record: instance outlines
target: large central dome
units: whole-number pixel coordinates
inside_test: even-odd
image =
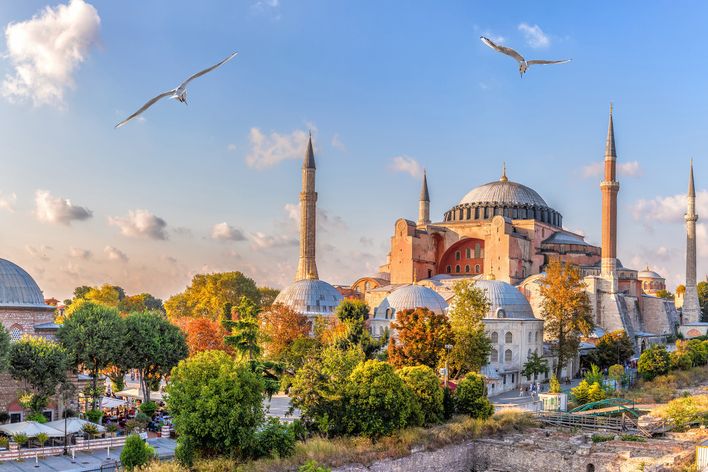
[[[547,207],[546,203],[540,195],[532,189],[524,185],[506,180],[500,180],[482,185],[473,189],[461,199],[460,204],[500,203],[522,205],[535,205]]]
[[[562,215],[548,206],[544,200],[535,190],[516,182],[508,181],[505,169],[501,177],[498,181],[486,183],[473,189],[464,196],[457,205],[445,213],[444,221],[448,222],[463,221],[473,221],[488,220],[498,215],[513,219],[531,219],[557,227],[562,227]]]

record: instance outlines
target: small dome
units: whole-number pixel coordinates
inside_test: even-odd
[[[542,207],[549,207],[541,196],[534,190],[521,184],[502,179],[502,180],[487,183],[473,189],[462,198],[459,204],[500,203],[514,205],[534,205]]]
[[[654,279],[665,280],[662,276],[655,272],[651,270],[650,270],[648,266],[645,270],[640,271],[637,275],[638,279]]]
[[[430,288],[419,285],[413,284],[401,287],[397,289],[390,294],[380,303],[375,312],[375,318],[384,317],[388,309],[394,310],[389,317],[399,311],[403,310],[421,308],[426,308],[438,314],[444,314],[448,306],[443,297]]]
[[[281,303],[306,316],[325,316],[333,314],[335,310],[343,298],[337,289],[328,283],[320,280],[304,279],[295,282],[281,291],[275,299],[274,303]]]
[[[532,309],[528,301],[520,291],[515,287],[505,282],[497,280],[478,280],[474,285],[484,291],[491,305],[488,318],[535,319]]]
[[[39,308],[52,308],[45,304],[42,292],[37,284],[31,276],[23,269],[17,265],[5,259],[0,259],[0,307]]]

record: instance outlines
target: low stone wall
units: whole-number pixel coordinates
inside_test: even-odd
[[[687,440],[650,440],[645,442],[612,441],[595,444],[591,443],[589,434],[573,436],[563,433],[546,434],[544,430],[536,430],[531,433],[522,435],[513,435],[500,439],[480,439],[450,446],[433,451],[417,451],[406,457],[380,461],[367,466],[356,464],[338,468],[333,472],[438,472],[526,472],[533,471],[556,472],[633,472],[637,470],[648,472],[660,472],[672,470],[679,464],[685,463],[695,452],[695,443],[702,439],[693,437]]]

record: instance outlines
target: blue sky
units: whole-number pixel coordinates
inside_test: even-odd
[[[163,298],[182,290],[195,272],[240,269],[262,283],[281,287],[293,277],[297,258],[295,215],[300,183],[299,168],[307,129],[313,129],[318,167],[317,184],[321,213],[318,262],[321,277],[333,283],[349,283],[385,262],[388,240],[396,217],[416,218],[420,168],[428,171],[434,221],[473,187],[498,178],[503,160],[507,162],[509,178],[534,188],[563,215],[566,226],[600,242],[600,177],[593,166],[602,160],[609,102],[613,100],[621,182],[619,255],[627,267],[649,264],[666,276],[671,287],[682,280],[684,236],[682,221],[689,157],[695,157],[699,213],[708,216],[706,161],[708,134],[704,24],[708,8],[703,2],[594,2],[593,8],[570,2],[331,2],[323,0],[181,1],[21,0],[1,2],[0,124],[2,128],[0,188],[1,256],[19,263],[35,277],[47,296],[66,297],[77,284],[117,283],[131,292],[150,291]],[[188,107],[173,101],[159,102],[139,120],[115,131],[112,126],[153,96],[236,50],[241,54],[230,63],[190,85]],[[532,68],[521,80],[513,60],[493,52],[478,40],[482,34],[498,39],[530,58],[573,58],[570,64]],[[708,270],[708,250],[700,250],[699,275]],[[707,244],[706,227],[699,227],[700,243]]]

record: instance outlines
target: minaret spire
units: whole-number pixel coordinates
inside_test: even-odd
[[[300,251],[297,272],[294,280],[313,279],[318,279],[315,254],[316,242],[316,208],[317,194],[315,190],[315,177],[316,169],[312,141],[312,136],[310,131],[308,143],[302,167],[302,190],[300,194]]]
[[[427,174],[425,170],[424,172],[421,191],[420,195],[419,204],[418,226],[427,225],[431,223],[430,218],[430,200],[427,182]]]
[[[612,293],[617,292],[617,283],[616,273],[617,267],[617,256],[616,252],[617,240],[617,196],[620,186],[616,178],[616,162],[617,158],[614,133],[613,114],[613,107],[611,102],[610,107],[608,130],[606,141],[604,163],[604,179],[601,183],[602,201],[602,244],[601,275],[612,282]]]
[[[685,215],[687,237],[686,260],[686,278],[684,300],[682,311],[683,324],[700,322],[701,310],[697,292],[696,277],[696,224],[698,217],[695,211],[695,188],[693,170],[693,162],[691,159],[689,178],[689,182],[687,198],[687,211]]]

